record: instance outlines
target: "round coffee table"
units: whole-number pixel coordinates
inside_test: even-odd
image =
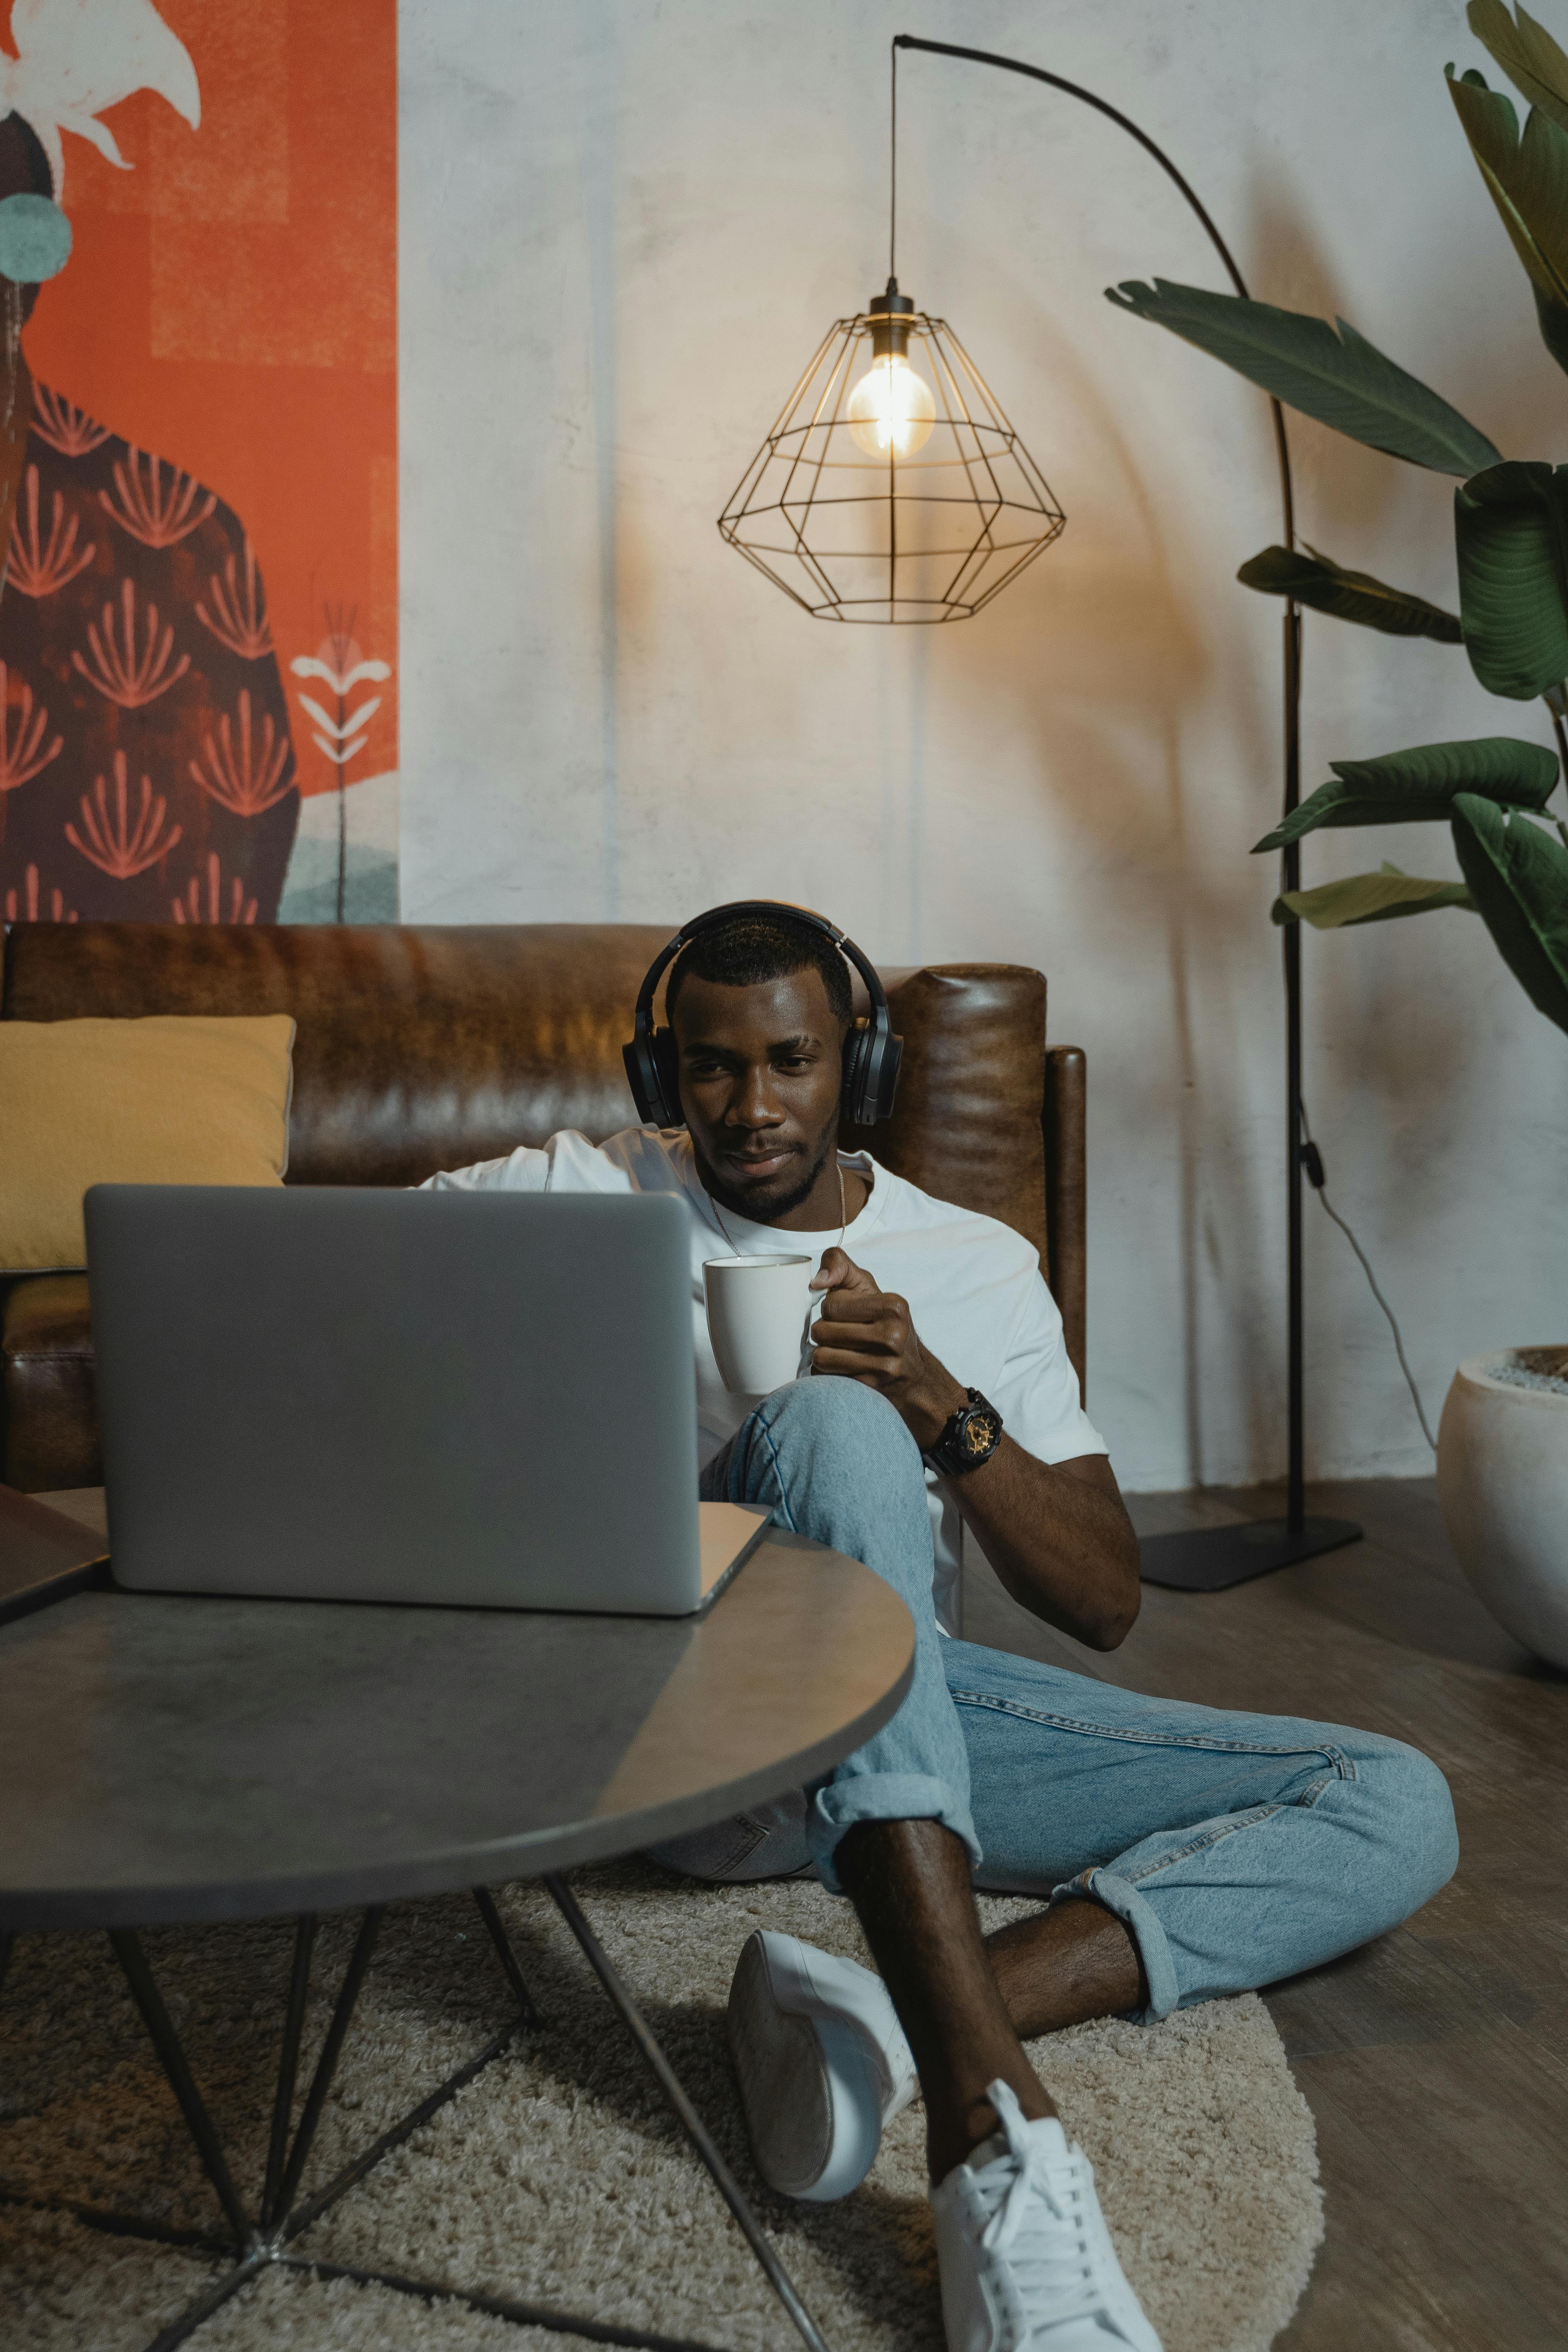
[[[166,2352],[268,2262],[317,2270],[289,2242],[538,2019],[489,1887],[542,1876],[807,2343],[823,2341],[560,1872],[677,1836],[808,1780],[853,1751],[896,1712],[910,1683],[914,1631],[902,1601],[868,1569],[805,1539],[773,1530],[705,1618],[666,1620],[81,1591],[0,1628],[0,1976],[16,1930],[107,1929],[226,2218],[232,2270],[155,2341]],[[295,2201],[314,2132],[388,1902],[471,1888],[517,2000],[517,2014],[497,2039],[323,2189]],[[144,1926],[278,1916],[298,1917],[266,2182],[254,2214],[241,2198],[136,1934]],[[297,2126],[290,2127],[317,1914],[363,1906],[365,1914]],[[427,2298],[456,2300],[516,2321],[667,2347],[670,2341],[389,2273],[356,2273]],[[81,2215],[123,2228],[129,2216]]]

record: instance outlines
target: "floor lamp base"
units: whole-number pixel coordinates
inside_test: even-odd
[[[1300,1529],[1292,1533],[1285,1518],[1200,1528],[1144,1538],[1140,1544],[1142,1581],[1169,1589],[1209,1592],[1226,1590],[1361,1539],[1363,1529],[1353,1522],[1331,1517],[1307,1517]]]

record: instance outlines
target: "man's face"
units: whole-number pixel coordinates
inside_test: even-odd
[[[819,972],[810,968],[750,987],[732,987],[689,976],[679,991],[672,1018],[679,1051],[681,1102],[704,1182],[713,1198],[737,1213],[764,1224],[789,1213],[806,1200],[833,1151],[839,1111],[843,1032]]]

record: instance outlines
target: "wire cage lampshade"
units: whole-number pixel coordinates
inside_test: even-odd
[[[837,320],[804,373],[718,521],[722,536],[816,618],[852,623],[933,624],[971,617],[1061,533],[1066,520],[1044,477],[948,323],[917,310],[890,278],[886,290],[856,317]]]

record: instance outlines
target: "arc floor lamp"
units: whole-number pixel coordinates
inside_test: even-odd
[[[1006,56],[900,34],[892,40],[892,154],[889,286],[858,318],[837,320],[802,376],[720,520],[722,535],[816,617],[838,621],[947,623],[971,616],[1059,535],[1066,520],[1038,469],[952,331],[900,293],[896,277],[897,53],[924,52],[1027,77],[1092,108],[1132,138],[1163,171],[1201,224],[1237,296],[1249,294],[1234,257],[1194,190],[1156,142],[1115,106],[1062,76]],[[1322,1181],[1301,1111],[1300,927],[1282,926],[1286,1026],[1288,1475],[1286,1517],[1144,1538],[1141,1548],[1145,1580],[1187,1590],[1222,1590],[1357,1539],[1356,1524],[1305,1512],[1302,1174]],[[1282,626],[1283,811],[1289,815],[1300,799],[1300,611],[1288,601]],[[1284,411],[1270,398],[1286,547],[1296,545],[1290,454]],[[1300,851],[1293,842],[1282,851],[1282,890],[1300,888]]]

